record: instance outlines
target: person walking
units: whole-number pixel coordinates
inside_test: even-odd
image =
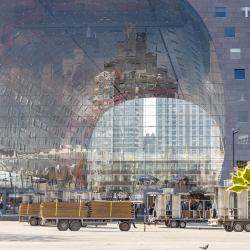
[[[217,205],[215,201],[214,201],[212,205],[212,218],[217,218]]]
[[[3,203],[1,199],[0,201],[0,216],[4,215],[3,214]]]

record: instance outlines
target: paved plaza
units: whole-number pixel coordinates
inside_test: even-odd
[[[141,224],[136,229],[132,228],[130,232],[121,232],[116,224],[111,224],[97,228],[93,227],[83,228],[77,232],[73,232],[69,231],[63,232],[58,231],[56,227],[32,227],[25,223],[13,222],[0,222],[0,250],[41,250],[58,250],[84,250],[132,250],[197,250],[209,243],[209,250],[250,250],[250,234],[245,232],[239,233],[228,233],[221,229],[212,229],[208,230],[195,228],[179,229],[170,229],[160,225],[156,226],[148,226],[145,233]]]

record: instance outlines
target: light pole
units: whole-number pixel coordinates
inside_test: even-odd
[[[239,132],[239,129],[235,128],[232,129],[233,137],[233,159],[232,166],[234,169],[235,159],[235,145],[234,141],[235,135],[236,134]]]

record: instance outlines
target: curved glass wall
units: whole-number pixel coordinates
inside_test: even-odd
[[[11,1],[1,1],[0,56],[0,171],[18,172],[22,176],[33,176],[46,179],[50,185],[90,187],[87,176],[92,167],[87,164],[87,153],[90,149],[90,140],[97,123],[101,119],[102,115],[113,107],[130,100],[142,98],[170,98],[187,101],[199,106],[210,116],[219,128],[222,142],[224,135],[224,92],[215,50],[209,34],[201,19],[186,0],[137,0],[59,0],[13,0]]]
[[[184,177],[188,178],[189,184],[193,184],[204,187],[210,187],[218,184],[218,180],[221,170],[224,157],[223,144],[222,145],[220,130],[214,119],[198,106],[183,100],[162,98],[147,98],[128,101],[117,106],[107,111],[99,121],[93,133],[87,159],[89,171],[88,178],[89,188],[99,192],[111,192],[115,190],[130,192],[132,193],[140,189],[138,185],[139,179],[143,176],[152,176],[159,179],[158,186],[162,186],[167,183]]]

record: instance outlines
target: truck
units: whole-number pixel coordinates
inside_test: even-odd
[[[41,222],[40,217],[40,205],[45,199],[44,194],[40,193],[27,193],[22,196],[22,203],[19,204],[19,222],[30,222],[28,223],[32,226],[38,226],[40,223]]]
[[[165,223],[166,226],[172,228],[186,228],[187,223],[196,223],[207,222],[210,217],[212,201],[212,196],[210,195],[195,196],[189,193],[148,193],[148,207],[150,211],[150,206],[153,208],[151,213],[149,213],[148,220],[151,223]]]
[[[85,200],[89,198],[90,194],[89,192],[68,190],[64,189],[66,190],[48,190],[44,193],[34,192],[27,193],[22,196],[22,203],[19,204],[19,222],[28,222],[31,226],[35,226],[42,225],[41,221],[42,223],[40,212],[40,205],[43,203],[54,201],[74,202],[75,201],[76,202],[81,200]],[[53,221],[47,221],[52,223],[53,224],[56,222],[52,220]],[[96,198],[93,196],[92,194],[93,198]],[[46,224],[49,225],[49,223]]]
[[[105,201],[102,200],[98,201],[90,201],[68,202],[48,202],[40,204],[40,213],[41,223],[44,224],[54,221],[59,231],[65,231],[69,229],[72,231],[78,231],[81,227],[85,227],[88,225],[105,225],[109,222],[115,221],[119,223],[119,229],[122,231],[129,231],[132,223],[134,226],[135,214],[134,203],[130,201]]]
[[[231,192],[226,190],[226,187],[217,187],[216,190],[215,200],[216,204],[216,212],[214,218],[209,219],[208,224],[212,226],[223,226],[226,232],[230,232],[234,231],[235,232],[241,232],[243,231],[250,232],[250,227],[249,204],[249,200],[248,191],[243,191],[240,193]]]
[[[19,222],[30,222],[28,223],[32,226],[37,226],[39,225],[41,221],[40,216],[40,203],[31,203],[27,202],[29,203],[21,203],[19,206]]]

